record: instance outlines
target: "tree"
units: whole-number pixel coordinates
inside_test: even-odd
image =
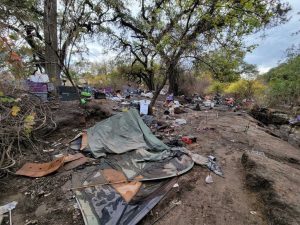
[[[208,71],[214,76],[212,76],[216,81],[224,83],[237,81],[240,78],[242,74],[248,71],[246,67],[247,64],[244,61],[245,52],[240,50],[241,49],[236,49],[228,51],[225,49],[217,49],[219,50],[209,52],[201,58],[194,56],[194,68],[198,73],[202,73]],[[203,57],[207,60],[202,60]]]
[[[300,56],[294,56],[287,59],[287,60],[263,75],[263,77],[270,87],[269,91],[269,95],[270,103],[277,105],[281,103],[286,104],[292,105],[296,105],[300,103]]]
[[[205,60],[204,55],[208,50],[223,47],[236,49],[243,46],[242,37],[258,30],[259,29],[285,21],[289,6],[283,3],[279,0],[270,1],[266,0],[258,1],[254,0],[244,1],[228,0],[230,1],[220,0],[169,1],[164,0],[148,1],[142,0],[140,5],[134,4],[134,11],[127,7],[122,8],[117,6],[115,9],[119,17],[118,23],[124,31],[119,33],[123,38],[132,42],[137,42],[139,46],[141,41],[150,46],[157,52],[160,60],[165,69],[165,76],[169,79],[170,91],[177,95],[178,65],[182,59],[195,53],[195,49],[197,49],[197,57],[201,57],[204,62]]]
[[[14,33],[25,40],[27,45],[32,49],[32,61],[38,69],[48,72],[51,78],[59,84],[60,73],[63,72],[66,77],[72,81],[69,69],[72,55],[86,52],[85,45],[85,36],[97,33],[102,32],[102,26],[105,22],[114,20],[114,15],[110,12],[111,4],[114,4],[114,0],[101,1],[85,0],[67,0],[59,1],[59,6],[56,11],[56,0],[26,0],[22,1],[14,0],[2,0],[0,7],[0,26],[3,27],[8,34]]]
[[[154,91],[156,87],[155,86],[155,73],[157,73],[157,68],[158,70],[159,66],[155,61],[156,53],[151,53],[151,51],[146,52],[145,50],[141,50],[141,53],[137,52],[137,50],[130,50],[135,52],[135,53],[133,57],[133,60],[131,60],[130,70],[125,73],[132,79],[139,79],[141,83],[142,80],[146,85],[149,91]]]
[[[61,85],[60,71],[58,49],[57,25],[57,0],[44,0],[44,31],[45,53],[45,59],[47,59],[47,62],[45,62],[45,71],[49,76],[54,85],[57,86]]]

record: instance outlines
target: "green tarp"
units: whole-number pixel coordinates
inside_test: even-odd
[[[84,218],[85,224],[90,225],[100,224],[105,225],[115,225],[119,224],[128,225],[135,225],[162,199],[175,184],[176,179],[171,179],[188,171],[193,167],[194,163],[191,157],[187,155],[186,149],[182,148],[171,148],[155,137],[143,121],[135,109],[131,109],[127,112],[120,113],[96,124],[95,126],[87,130],[87,139],[88,145],[85,150],[90,151],[96,158],[104,156],[99,164],[94,166],[93,170],[86,169],[79,174],[74,172],[72,182],[75,187],[92,184],[107,183],[103,179],[102,170],[107,169],[113,169],[122,172],[128,180],[137,180],[142,181],[142,185],[137,193],[130,202],[126,202],[120,194],[110,185],[91,185],[91,187],[81,188],[75,192],[77,200]],[[79,149],[82,143],[81,137],[77,137],[70,143],[75,149]]]
[[[88,140],[88,144],[91,151],[96,158],[103,156],[107,153],[112,153],[119,154],[133,150],[140,149],[148,149],[154,151],[161,152],[165,150],[169,150],[170,148],[152,134],[150,130],[140,117],[136,109],[131,109],[127,112],[120,113],[98,123],[92,127],[87,130]]]

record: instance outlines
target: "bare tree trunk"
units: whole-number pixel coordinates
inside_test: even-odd
[[[154,79],[154,74],[153,73],[149,73],[149,77],[148,77],[146,81],[145,79],[145,82],[149,90],[150,91],[154,91],[155,90]]]
[[[171,64],[169,66],[168,65],[167,74],[169,82],[169,93],[173,93],[175,97],[176,96],[178,95],[178,81],[179,75],[178,70],[176,66],[176,64]]]
[[[59,65],[58,53],[58,49],[57,26],[57,0],[44,0],[44,25],[45,47],[45,70],[49,77],[51,82],[56,86],[56,87],[61,85],[61,80],[60,75],[61,69]]]
[[[151,114],[153,113],[152,109],[155,104],[156,101],[161,91],[165,85],[168,78],[167,73],[164,77],[164,78],[161,84],[159,85],[157,85],[157,86],[152,99],[151,100],[150,107],[149,105],[150,113]]]

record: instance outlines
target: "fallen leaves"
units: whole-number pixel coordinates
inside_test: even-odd
[[[12,116],[16,117],[20,111],[22,109],[18,106],[14,105],[11,110],[11,112]]]

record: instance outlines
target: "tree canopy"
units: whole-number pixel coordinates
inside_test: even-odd
[[[269,83],[270,87],[270,102],[273,103],[300,104],[300,56],[294,56],[287,59],[287,60],[263,75],[263,78]]]
[[[2,0],[0,7],[0,25],[2,33],[4,36],[14,35],[24,40],[26,45],[29,46],[32,52],[31,62],[33,66],[41,70],[44,70],[52,76],[53,71],[50,67],[56,67],[54,76],[60,77],[60,71],[71,78],[68,73],[72,55],[76,54],[79,55],[86,51],[85,44],[85,38],[101,31],[103,23],[114,20],[114,16],[111,10],[111,4],[115,2],[111,0],[106,1],[66,0],[61,1],[55,0],[26,0],[22,1],[14,0]]]
[[[177,75],[176,70],[180,61],[186,57],[195,56],[203,61],[206,61],[206,56],[208,52],[221,48],[227,49],[227,51],[239,49],[246,49],[250,46],[245,46],[242,39],[244,36],[252,33],[260,29],[280,23],[286,20],[286,14],[289,9],[288,5],[284,4],[279,0],[270,1],[266,0],[258,1],[253,0],[243,1],[230,0],[226,1],[222,0],[212,0],[176,1],[178,0],[168,1],[162,0],[150,1],[142,0],[139,5],[138,1],[132,1],[132,5],[127,6],[125,0],[122,9],[119,4],[115,7],[118,17],[117,32],[115,28],[110,30],[113,35],[123,39],[126,45],[135,46],[146,46],[149,51],[157,52],[160,62],[164,66],[170,85],[170,90],[176,94],[177,90]]]

